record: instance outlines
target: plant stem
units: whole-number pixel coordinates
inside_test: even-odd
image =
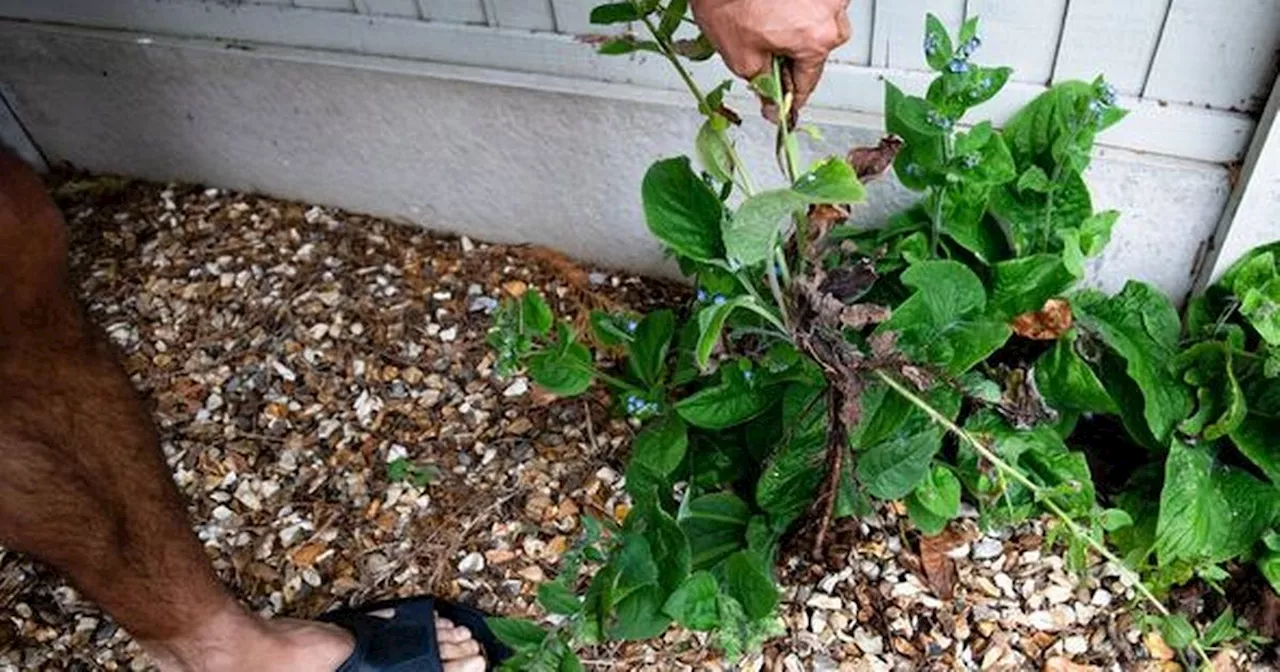
[[[703,93],[688,71],[680,61],[677,55],[667,39],[663,38],[649,17],[645,16],[642,20],[652,36],[659,46],[662,53],[673,66],[691,93],[698,102],[700,110],[709,115],[716,111],[711,110]],[[746,196],[750,197],[756,191],[753,181],[743,165],[729,136],[724,130],[713,129],[725,148],[733,165],[734,171],[740,175],[742,180],[740,187]]]
[[[1141,577],[1103,544],[1083,529],[1055,502],[1047,495],[1045,490],[1016,468],[1002,459],[981,442],[884,371],[878,370],[874,374],[896,392],[929,416],[932,420],[956,436],[999,470],[1032,492],[1036,499],[1066,526],[1072,535],[1082,540],[1100,556],[1114,565],[1124,578],[1134,586],[1145,600],[1149,603],[1163,616],[1170,616],[1171,612],[1142,581]],[[1209,661],[1208,655],[1198,640],[1191,642],[1191,646],[1203,664]]]
[[[945,186],[938,189],[936,193],[936,201],[931,224],[930,249],[932,254],[937,256],[940,243],[942,227],[942,212],[947,190]]]

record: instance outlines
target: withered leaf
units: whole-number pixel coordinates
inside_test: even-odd
[[[1056,340],[1072,326],[1073,318],[1070,305],[1066,299],[1054,298],[1048,300],[1040,310],[1022,314],[1014,318],[1010,325],[1014,333],[1022,337],[1035,340]]]
[[[863,258],[851,265],[840,267],[827,272],[818,287],[819,292],[829,294],[842,301],[856,300],[870,289],[878,278],[874,265],[870,259]]]
[[[938,598],[948,600],[952,598],[957,580],[957,570],[955,561],[947,554],[964,543],[964,537],[949,526],[941,533],[931,537],[921,537],[920,542],[920,556],[922,569],[928,584]]]
[[[885,136],[876,147],[860,147],[850,150],[847,156],[847,161],[854,169],[859,179],[865,182],[873,180],[885,172],[893,163],[903,144],[902,140],[894,136]]]
[[[1039,424],[1057,422],[1059,414],[1045,402],[1038,389],[1033,370],[1020,368],[1007,369],[1004,378],[1004,392],[996,408],[1014,428],[1025,431]]]
[[[867,326],[887,321],[891,315],[891,311],[888,307],[876,304],[866,303],[860,303],[847,306],[840,312],[840,321],[844,326],[855,329],[861,329]]]

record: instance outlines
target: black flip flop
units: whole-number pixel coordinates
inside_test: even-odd
[[[491,670],[513,653],[496,638],[485,622],[485,615],[478,610],[431,597],[417,597],[366,604],[356,608],[333,611],[320,616],[317,620],[337,625],[350,631],[356,640],[354,652],[336,672],[444,672],[435,625],[436,615],[468,630],[480,645],[487,662],[486,669]],[[394,616],[386,618],[370,614],[387,609],[394,610]]]

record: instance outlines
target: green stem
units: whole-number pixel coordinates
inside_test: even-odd
[[[709,115],[713,113],[708,104],[705,96],[688,71],[681,62],[668,40],[663,37],[649,17],[645,16],[642,20],[663,54],[675,69],[688,89],[698,102],[700,110]],[[741,187],[745,195],[749,197],[755,193],[756,188],[749,174],[742,163],[730,138],[724,130],[713,129],[725,148],[733,165],[734,171],[740,175],[742,180]]]
[[[935,193],[936,199],[931,225],[930,250],[937,257],[942,233],[942,212],[948,187],[940,187]]]
[[[974,449],[977,453],[1004,474],[1032,492],[1036,499],[1066,526],[1071,535],[1082,540],[1101,557],[1112,563],[1128,582],[1134,586],[1145,600],[1149,603],[1163,616],[1170,616],[1171,612],[1142,581],[1141,577],[1103,544],[1082,528],[1047,494],[1046,490],[996,454],[966,431],[884,371],[877,370],[874,374],[893,390],[922,411],[938,424]],[[1191,646],[1202,662],[1207,663],[1210,658],[1198,640],[1192,642]]]

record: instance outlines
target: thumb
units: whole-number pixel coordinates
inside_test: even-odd
[[[793,59],[791,65],[794,89],[794,98],[793,109],[798,110],[805,105],[816,87],[822,75],[825,64],[825,57]]]

